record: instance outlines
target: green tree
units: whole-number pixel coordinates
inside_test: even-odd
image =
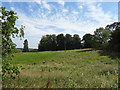
[[[38,50],[41,51],[52,51],[56,50],[57,45],[56,36],[55,34],[51,35],[47,35],[43,36],[42,37],[38,46]]]
[[[19,17],[17,17],[15,12],[11,10],[12,11],[8,11],[4,8],[6,7],[2,7],[1,6],[0,11],[2,15],[1,17],[0,15],[0,21],[2,24],[2,30],[1,28],[2,32],[2,53],[3,57],[6,56],[10,55],[14,50],[16,46],[12,40],[11,37],[14,38],[16,37],[14,36],[22,38],[23,36],[24,38],[24,30],[23,32],[24,26],[20,26],[22,27],[19,29],[15,26],[15,23],[18,18]]]
[[[80,35],[75,34],[73,37],[69,34],[66,34],[64,37],[64,34],[58,34],[57,36],[54,34],[50,35],[48,35],[42,36],[42,37],[38,46],[38,50],[41,51],[47,51],[51,50],[49,51],[62,50],[66,50],[67,49],[68,50],[73,49],[77,49],[81,48],[81,40],[79,36]]]
[[[85,34],[83,37],[82,42],[83,40],[83,47],[86,48],[92,48],[94,44],[94,40],[92,39],[94,39],[94,35],[89,34]]]
[[[75,34],[73,36],[73,49],[78,49],[82,48],[81,45],[81,37],[80,39],[79,35]]]
[[[28,52],[29,50],[28,46],[28,42],[27,39],[25,40],[24,41],[23,46],[24,44],[23,52]]]
[[[42,37],[38,46],[38,51],[46,51],[47,49],[46,40],[46,36],[42,36]]]
[[[96,43],[95,48],[102,49],[108,45],[108,41],[110,40],[110,35],[111,35],[110,31],[101,27],[98,29],[96,29],[96,31],[94,33],[95,38],[94,39]]]
[[[111,24],[106,26],[105,29],[110,30],[112,32],[115,30],[120,28],[120,22],[115,22]]]
[[[66,50],[65,43],[65,38],[64,34],[60,34],[58,35],[57,36],[57,50]]]
[[[13,42],[11,38],[13,38],[17,37],[21,39],[22,39],[23,36],[24,38],[24,26],[20,26],[22,27],[19,29],[15,26],[15,23],[18,18],[19,17],[17,17],[15,12],[11,10],[12,11],[7,11],[5,7],[1,7],[0,10],[1,14],[0,19],[0,21],[2,25],[0,33],[2,34],[2,55],[3,59],[2,60],[3,64],[2,67],[2,73],[3,77],[6,77],[7,75],[11,77],[14,77],[13,74],[18,75],[19,72],[18,67],[10,64],[8,59],[7,58],[8,56],[12,56],[11,55],[14,51],[16,46],[14,42]]]
[[[110,43],[110,47],[109,50],[113,50],[119,52],[120,52],[120,28],[118,29],[116,29],[116,30],[112,32]]]
[[[115,22],[111,24],[106,26],[106,30],[107,28],[110,32],[111,30],[111,35],[109,43],[109,46],[106,48],[109,50],[117,51],[120,52],[120,47],[119,49],[120,45],[120,37],[119,39],[120,35],[120,22]]]
[[[52,49],[50,50],[55,51],[56,51],[57,47],[57,38],[55,34],[53,34],[52,36],[51,34],[52,42],[51,47]]]
[[[73,39],[71,35],[70,34],[66,34],[65,37],[65,45],[67,50],[69,50],[73,48]]]
[[[54,34],[52,35],[46,35],[46,44],[47,50],[52,51],[56,50],[57,45],[56,40],[56,35]]]
[[[40,51],[47,51],[47,47],[48,49],[47,45],[47,41],[46,43],[47,39],[46,36],[42,36],[42,37],[39,44],[38,49]]]

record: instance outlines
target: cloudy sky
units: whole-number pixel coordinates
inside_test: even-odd
[[[37,48],[41,37],[44,35],[49,34],[58,34],[62,33],[64,34],[68,33],[73,35],[74,34],[79,34],[82,39],[82,37],[84,34],[89,33],[93,34],[93,32],[97,29],[95,28],[104,27],[108,24],[119,21],[118,20],[118,3],[116,2],[68,2],[62,1],[52,2],[48,2],[44,0],[42,0],[42,2],[38,0],[34,0],[34,2],[2,2],[2,6],[4,6],[8,9],[6,10],[14,10],[17,14],[19,18],[16,23],[17,27],[20,27],[20,25],[24,25],[25,27],[25,38],[22,40],[17,39],[17,38],[12,40],[17,44],[18,49],[19,48],[22,48],[23,46],[24,39],[27,39],[29,44],[29,47],[32,48]]]

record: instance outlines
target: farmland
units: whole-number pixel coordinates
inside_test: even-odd
[[[15,79],[14,80],[9,78],[5,79],[3,82],[3,87],[8,88],[117,88],[118,86],[118,62],[120,59],[118,58],[113,58],[107,55],[102,55],[100,50],[84,49],[76,49],[78,50],[54,51],[35,52],[19,53],[15,53],[14,56],[13,60],[9,61],[13,64],[17,65],[22,66],[20,75]]]

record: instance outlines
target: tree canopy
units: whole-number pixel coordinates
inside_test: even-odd
[[[110,30],[112,32],[115,30],[120,28],[120,22],[115,22],[111,24],[106,26],[105,29]]]
[[[112,30],[110,39],[108,49],[114,51],[120,52],[120,22],[116,22],[110,25],[107,25],[107,29],[108,29]]]
[[[100,44],[104,43],[107,43],[110,37],[110,31],[105,29],[102,27],[101,27],[97,29],[96,30],[94,33],[96,41],[97,42],[102,43]]]
[[[93,43],[94,35],[89,34],[85,34],[83,37],[82,42],[83,40],[83,47],[86,48],[92,48],[93,47]]]
[[[11,36],[13,38],[17,37],[21,38],[24,37],[24,26],[20,26],[22,27],[19,29],[15,26],[16,22],[16,20],[19,18],[17,17],[15,12],[11,10],[12,11],[7,11],[5,7],[1,7],[0,10],[0,11],[2,15],[1,17],[0,15],[0,21],[2,24],[1,32],[2,34],[2,53],[3,57],[6,56],[7,56],[13,52],[16,46],[14,42],[12,41]]]
[[[67,50],[76,49],[80,49],[81,47],[81,40],[79,36],[80,35],[75,34],[75,36],[74,34],[72,38],[72,35],[68,34],[67,33],[64,37],[64,34],[58,34],[57,37],[54,33],[53,35],[48,35],[42,36],[42,37],[38,46],[38,50],[41,51],[48,51],[63,50]]]
[[[78,49],[82,48],[81,43],[81,39],[78,34],[74,34],[73,37],[73,49]]]
[[[106,47],[108,43],[109,39],[110,41],[110,36],[111,34],[109,30],[105,29],[102,27],[99,28],[95,30],[97,31],[94,31],[94,40],[95,42],[94,47],[98,49],[102,49]]]
[[[57,37],[57,50],[66,50],[65,42],[65,38],[64,34],[61,34],[57,35],[56,39]]]
[[[27,39],[25,39],[23,44],[24,44],[23,52],[28,52],[29,51],[28,44],[28,43]]]

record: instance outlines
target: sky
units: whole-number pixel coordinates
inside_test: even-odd
[[[38,48],[38,44],[42,36],[48,34],[55,34],[57,35],[62,33],[64,34],[68,33],[72,35],[75,34],[79,34],[80,38],[81,37],[87,33],[93,34],[96,29],[97,28],[101,27],[105,27],[106,25],[111,24],[118,21],[118,2],[69,2],[64,1],[48,2],[45,0],[40,1],[38,0],[34,0],[34,2],[2,2],[2,6],[6,7],[7,10],[14,10],[19,18],[16,22],[16,25],[19,29],[21,25],[24,25],[25,27],[24,32],[25,30],[25,37],[21,40],[17,38],[13,39],[14,42],[17,46],[17,48],[23,48],[23,43],[26,38],[28,41],[29,48]]]

